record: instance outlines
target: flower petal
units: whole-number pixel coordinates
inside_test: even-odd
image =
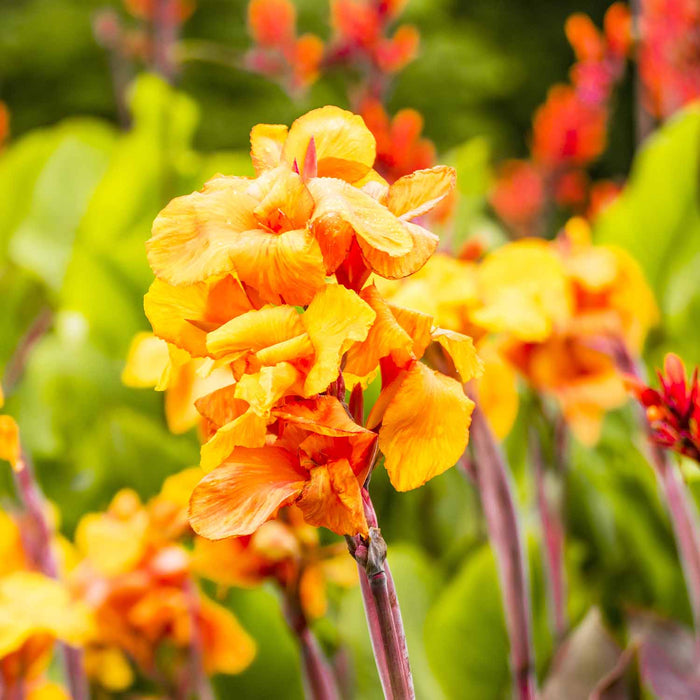
[[[293,455],[282,449],[270,445],[256,449],[239,448],[231,456],[231,461],[210,472],[195,489],[190,500],[189,517],[193,529],[202,536],[213,540],[251,534],[265,522],[273,517],[279,508],[301,493],[307,476],[299,467]]]
[[[395,256],[378,249],[359,236],[357,240],[364,258],[370,268],[379,275],[387,279],[399,279],[414,274],[424,265],[437,249],[439,237],[420,226],[407,222],[402,223],[410,237],[412,244],[411,250],[404,254]]]
[[[259,310],[250,311],[231,320],[207,336],[207,349],[215,357],[222,357],[234,353],[244,351],[256,352],[263,349],[298,336],[304,332],[304,326],[297,310],[291,306],[267,306]]]
[[[219,428],[209,440],[201,446],[200,454],[201,458],[200,462],[202,469],[209,472],[223,463],[237,447],[254,448],[262,447],[265,443],[266,436],[267,420],[250,409],[230,422]]]
[[[347,460],[342,459],[335,462],[314,467],[310,472],[310,477],[297,503],[302,512],[307,523],[312,525],[325,527],[340,535],[368,535],[368,527],[364,513],[359,483]]]
[[[338,376],[342,356],[355,341],[364,341],[375,318],[375,311],[354,292],[340,285],[330,284],[317,294],[305,312],[301,315],[301,321],[315,350],[315,358],[304,385],[304,396],[311,396],[325,390]]]
[[[190,284],[203,281],[209,277],[233,271],[234,267],[231,261],[231,247],[241,233],[258,229],[259,225],[252,213],[259,203],[246,191],[251,182],[245,178],[229,178],[219,177],[207,184],[202,192],[197,192],[173,199],[160,213],[154,221],[151,238],[146,244],[149,263],[158,277],[171,284]]]
[[[379,364],[379,359],[392,355],[396,365],[403,366],[409,363],[414,357],[412,352],[413,346],[413,341],[409,334],[403,329],[389,307],[378,292],[376,286],[372,284],[361,290],[360,296],[375,311],[376,317],[369,331],[367,338],[361,343],[353,345],[348,352],[347,359],[344,369],[357,376],[364,377],[373,371]]]
[[[13,418],[8,415],[0,415],[0,459],[8,461],[14,467],[18,464],[21,454],[19,431],[19,427]]]
[[[454,190],[456,179],[456,173],[453,168],[446,166],[437,166],[429,169],[419,170],[398,179],[390,186],[388,195],[387,206],[392,213],[405,220],[409,221],[430,211]]]
[[[258,124],[253,127],[250,134],[251,150],[251,159],[257,175],[266,170],[276,167],[280,164],[282,155],[282,149],[289,129],[284,125]]]
[[[155,387],[158,383],[169,362],[168,346],[165,341],[147,332],[139,332],[132,340],[127,355],[126,363],[121,376],[122,382],[127,386],[140,388]]]
[[[454,331],[443,329],[437,329],[432,335],[433,340],[437,342],[450,356],[463,384],[483,374],[483,364],[476,351],[472,337]]]
[[[388,304],[389,308],[399,324],[411,338],[413,342],[413,353],[418,358],[422,357],[426,349],[432,341],[431,331],[433,324],[433,317],[423,312],[397,306],[392,304]]]
[[[436,372],[419,362],[415,362],[410,369],[397,379],[400,385],[384,413],[379,434],[379,446],[385,457],[385,463],[392,484],[399,492],[416,488],[453,466],[463,453],[468,441],[468,430],[474,405],[465,395],[459,382]]]
[[[329,237],[345,244],[347,232],[338,221],[344,222],[352,228],[362,246],[380,251],[391,257],[401,256],[411,252],[413,245],[412,237],[405,225],[384,206],[364,192],[341,180],[330,178],[314,178],[307,184],[317,206],[311,220],[313,233],[320,240]],[[325,230],[327,225],[333,236]]]
[[[297,229],[277,234],[259,230],[241,233],[231,245],[229,251],[234,263],[236,273],[241,280],[255,288],[265,302],[274,303],[283,302],[298,305],[307,305],[325,282],[326,268],[319,243],[307,229]]]
[[[244,400],[250,405],[251,409],[261,416],[266,416],[274,405],[294,386],[301,375],[297,369],[291,364],[285,362],[276,365],[263,367],[260,371],[254,374],[247,374],[242,377],[236,386],[235,397]]]
[[[341,178],[349,182],[353,182],[363,177],[373,165],[376,155],[376,141],[360,116],[334,106],[328,106],[308,112],[292,124],[283,148],[282,158],[290,165],[295,161],[302,170],[310,139],[314,138],[317,155],[317,171],[319,176]]]
[[[217,673],[236,674],[241,672],[251,664],[256,654],[256,643],[242,627],[235,616],[226,608],[213,602],[204,596],[199,596],[198,629],[201,636],[204,667],[206,673],[211,674]]]
[[[252,309],[252,305],[241,284],[230,274],[219,280],[188,285],[172,286],[156,277],[144,299],[145,312],[157,336],[187,351],[194,357],[202,357],[207,355],[206,344],[206,333],[233,318]]]

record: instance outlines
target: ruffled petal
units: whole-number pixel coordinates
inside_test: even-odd
[[[259,202],[246,191],[251,182],[244,178],[229,178],[219,177],[209,183],[202,192],[196,192],[173,199],[160,213],[154,222],[151,239],[146,243],[149,263],[157,276],[171,284],[191,284],[204,281],[210,277],[234,271],[231,247],[237,240],[241,233],[258,229],[259,225],[253,214]]]
[[[440,345],[450,356],[463,383],[467,382],[474,378],[483,375],[483,364],[476,351],[472,337],[453,331],[444,329],[438,329],[432,333],[432,339]]]
[[[206,342],[206,333],[233,318],[254,308],[241,285],[231,274],[221,279],[189,285],[172,286],[156,277],[144,299],[144,309],[154,331],[155,335],[185,350],[194,357],[202,357],[207,355]]]
[[[240,673],[251,664],[256,654],[256,643],[242,627],[235,616],[227,609],[215,603],[204,596],[200,596],[199,603],[199,628],[203,650],[204,670],[209,674],[219,673],[234,674]]]
[[[365,340],[361,343],[353,345],[348,352],[347,359],[344,369],[357,376],[362,377],[372,372],[378,365],[381,358],[391,355],[397,365],[404,366],[414,359],[413,352],[413,341],[411,337],[403,328],[379,293],[375,285],[369,285],[360,291],[360,296],[375,311],[376,317]]]
[[[135,335],[131,342],[127,355],[126,363],[121,376],[122,382],[127,386],[140,388],[155,387],[169,364],[169,354],[167,342],[147,332],[140,332]]]
[[[231,320],[207,336],[207,349],[215,357],[222,357],[239,352],[255,352],[293,338],[303,333],[305,329],[298,312],[293,306],[268,306],[258,310],[250,311]]]
[[[251,158],[256,174],[260,174],[264,171],[278,166],[281,161],[283,145],[287,137],[288,129],[286,125],[259,124],[253,127],[250,134],[251,150]]]
[[[303,174],[303,166],[310,139],[314,139],[317,156],[317,172],[319,176],[338,178],[351,182],[361,179],[371,168],[376,156],[376,141],[360,116],[334,106],[327,106],[307,113],[293,123],[283,147],[282,157],[290,165],[296,161]]]
[[[332,244],[340,244],[341,249],[347,246],[347,228],[340,222],[345,222],[355,233],[364,251],[365,247],[382,252],[390,258],[410,254],[414,244],[410,233],[406,226],[384,206],[364,192],[341,180],[329,178],[314,178],[307,184],[317,205],[311,220],[313,233],[320,240],[326,239],[330,242],[323,244],[324,250],[330,248]]]
[[[255,355],[256,359],[263,365],[273,365],[283,362],[291,362],[310,357],[314,354],[314,349],[309,338],[308,334],[304,333],[297,336],[260,350]]]
[[[383,415],[379,436],[379,446],[385,457],[385,463],[392,485],[399,491],[407,491],[418,487],[453,466],[464,452],[468,441],[468,430],[474,403],[465,396],[461,385],[455,380],[436,372],[419,362],[415,362],[410,369],[396,380],[400,384]]]
[[[368,528],[363,508],[359,483],[347,460],[342,459],[331,463],[313,467],[310,472],[310,477],[297,503],[308,523],[312,525],[325,527],[340,535],[368,535]]]
[[[292,170],[286,165],[282,165],[274,169],[266,172],[252,182],[248,192],[261,202],[254,211],[254,215],[262,228],[275,232],[279,232],[304,228],[313,211],[314,201],[309,191],[299,175]]]
[[[8,415],[0,415],[0,459],[9,461],[12,466],[16,467],[21,455],[19,428],[14,419]]]
[[[379,275],[387,279],[398,279],[406,277],[415,273],[425,264],[437,249],[439,242],[438,236],[419,226],[408,222],[402,222],[411,240],[411,248],[407,253],[399,255],[392,255],[373,246],[366,240],[360,237],[357,239],[364,258],[370,268]]]
[[[201,458],[200,463],[202,468],[206,471],[211,471],[223,463],[237,447],[256,448],[264,446],[266,439],[267,420],[250,409],[230,422],[219,428],[209,440],[201,446],[200,454]]]
[[[388,304],[389,307],[396,320],[411,338],[413,342],[413,354],[418,358],[422,357],[426,349],[432,341],[431,331],[433,326],[433,317],[423,312],[397,306],[392,304]]]
[[[273,303],[284,302],[297,305],[307,305],[315,293],[324,285],[326,268],[319,245],[311,233],[304,229],[286,231],[278,234],[260,230],[244,232],[238,235],[228,248],[237,276],[244,282],[255,288],[264,302]]]
[[[446,166],[437,166],[429,169],[419,170],[398,179],[390,186],[386,205],[392,213],[405,220],[409,221],[430,211],[449,195],[453,191],[456,181],[456,173],[453,168]]]
[[[325,390],[338,376],[342,356],[354,342],[365,340],[376,314],[368,304],[354,292],[340,285],[330,284],[319,292],[301,317],[302,324],[308,335],[315,351],[315,357],[304,384],[304,396],[311,396]]]
[[[293,455],[283,449],[269,446],[256,449],[239,448],[231,457],[231,461],[210,472],[195,489],[190,500],[189,515],[190,522],[195,532],[209,539],[218,539],[251,534],[265,522],[273,517],[281,506],[293,500],[303,489],[307,475],[299,467]]]
[[[274,405],[289,392],[301,376],[299,371],[291,364],[285,362],[276,365],[263,367],[259,372],[252,374],[247,374],[242,377],[236,386],[235,397],[244,400],[250,405],[251,409],[261,416],[266,416]]]

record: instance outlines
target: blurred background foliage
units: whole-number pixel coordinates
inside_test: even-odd
[[[247,137],[254,122],[287,123],[309,108],[327,103],[346,104],[343,86],[331,76],[319,82],[301,102],[292,102],[279,87],[238,70],[194,62],[185,64],[177,91],[152,75],[142,75],[129,91],[132,129],[120,131],[107,56],[94,40],[90,22],[100,0],[18,0],[0,4],[0,96],[12,112],[11,140],[0,156],[0,365],[6,374],[35,324],[49,317],[51,328],[30,351],[24,372],[9,396],[7,410],[17,418],[48,497],[60,506],[63,530],[70,534],[83,513],[105,507],[116,490],[129,485],[146,497],[157,492],[165,476],[199,461],[196,434],[172,436],[164,423],[161,394],[125,388],[119,379],[131,337],[148,326],[141,302],[152,276],[143,251],[153,218],[171,197],[197,189],[213,173],[248,174]],[[399,76],[388,107],[416,107],[426,118],[425,132],[458,170],[462,197],[456,225],[460,240],[485,229],[494,241],[504,238],[485,205],[494,160],[525,153],[531,114],[553,82],[565,79],[572,57],[562,29],[566,16],[581,9],[600,21],[607,1],[412,0],[404,18],[421,27],[422,55]],[[495,569],[474,489],[454,469],[412,493],[394,494],[381,471],[373,480],[373,490],[403,608],[419,698],[506,697],[508,693],[507,643]],[[576,622],[595,604],[615,630],[629,607],[644,607],[689,623],[690,613],[669,525],[650,469],[629,436],[636,434],[630,409],[608,416],[601,444],[592,450],[575,443],[565,485],[570,616]],[[700,108],[691,106],[654,135],[633,160],[632,81],[618,95],[609,147],[596,175],[632,174],[625,193],[598,221],[596,239],[625,246],[642,263],[663,311],[663,323],[649,341],[647,360],[655,364],[671,348],[692,364],[700,362],[700,147]],[[229,602],[260,645],[257,661],[241,676],[217,679],[225,697],[302,697],[297,654],[271,589],[230,592]],[[526,477],[527,433],[533,407],[525,400],[506,446],[517,481],[529,544],[539,671],[545,673],[552,654],[532,488]],[[331,613],[316,629],[327,649],[350,648],[360,698],[381,697],[357,589],[334,597]],[[183,31],[185,39],[213,39],[239,51],[247,47],[244,0],[203,0]],[[299,1],[301,28],[324,34],[326,3]],[[700,497],[700,480],[689,467],[687,474]]]

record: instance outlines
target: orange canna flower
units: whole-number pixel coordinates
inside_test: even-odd
[[[434,209],[454,190],[455,172],[441,165],[397,178],[390,186],[374,169],[377,143],[361,117],[335,107],[324,107],[300,117],[290,126],[258,125],[251,131],[251,155],[257,176],[253,178],[216,176],[201,191],[172,201],[157,218],[147,252],[157,278],[146,298],[146,310],[156,335],[170,344],[170,365],[175,351],[201,363],[197,373],[228,372],[228,382],[194,402],[204,421],[201,464],[208,473],[191,494],[189,518],[194,531],[209,539],[252,536],[281,509],[295,505],[306,523],[352,536],[369,534],[361,491],[379,443],[393,484],[399,491],[415,488],[454,465],[465,448],[473,405],[458,381],[429,369],[419,361],[430,344],[445,350],[465,383],[481,371],[471,337],[434,327],[432,317],[387,305],[373,285],[364,286],[372,272],[382,278],[401,278],[416,272],[434,253],[438,238],[415,222]],[[384,388],[367,428],[349,418],[343,387],[345,379],[360,383],[381,367]],[[430,407],[429,416],[441,426],[418,420],[413,407],[416,397]]]
[[[393,118],[389,117],[380,101],[368,98],[361,104],[360,113],[367,126],[375,137],[377,153],[375,167],[378,173],[390,183],[416,170],[427,169],[435,164],[435,145],[426,138],[422,138],[423,118],[418,112],[412,109],[401,109]]]
[[[296,9],[293,3],[288,0],[251,0],[248,6],[248,24],[250,33],[256,45],[246,54],[246,63],[249,69],[280,81],[291,93],[306,88],[315,81],[319,74],[324,52],[324,45],[321,39],[311,33],[297,37],[296,16]]]
[[[89,609],[70,595],[64,584],[36,572],[18,570],[0,577],[0,685],[10,696],[29,697],[40,697],[50,691],[57,697],[67,697],[60,688],[48,682],[45,675],[48,669],[55,641],[59,640],[75,646],[81,646],[91,633],[92,623]]]
[[[263,524],[251,535],[223,539],[215,541],[196,536],[194,545],[193,566],[198,574],[221,585],[242,587],[257,586],[268,580],[274,580],[289,599],[298,601],[307,619],[312,620],[324,615],[327,608],[326,588],[329,583],[344,587],[357,585],[357,570],[344,544],[319,545],[318,529],[305,523],[302,511],[296,506],[289,506],[281,509],[278,517]]]
[[[277,421],[277,439],[258,449],[235,448],[226,462],[209,473],[194,490],[190,505],[190,521],[195,532],[210,539],[215,539],[252,534],[264,523],[274,518],[280,507],[296,503],[309,524],[326,527],[339,534],[367,534],[368,530],[363,510],[360,489],[370,465],[369,458],[377,436],[353,422],[337,399],[330,396],[319,396],[313,399],[290,399],[271,412]]]
[[[607,109],[603,106],[584,102],[572,87],[565,85],[557,85],[549,90],[546,102],[536,111],[533,122],[533,139],[532,152],[535,160],[550,168],[564,165],[585,166],[598,157],[604,150],[606,142]]]
[[[105,513],[87,514],[81,521],[76,532],[76,546],[84,558],[71,574],[71,586],[92,609],[97,624],[87,650],[87,667],[93,678],[109,689],[124,690],[134,680],[123,655],[133,660],[145,674],[172,673],[173,669],[159,668],[158,653],[163,645],[169,645],[180,654],[186,654],[193,643],[201,644],[206,672],[238,673],[251,662],[255,652],[254,644],[230,612],[206,599],[196,588],[190,576],[190,553],[173,540],[182,534],[185,521],[176,517],[185,484],[194,481],[189,473],[175,481],[166,482],[163,493],[145,507],[134,492],[125,490],[118,493]],[[195,643],[195,635],[202,637]]]
[[[2,147],[7,138],[9,134],[10,118],[9,111],[6,105],[0,100],[0,148]]]
[[[510,160],[501,165],[495,184],[490,195],[490,202],[499,217],[519,236],[530,236],[536,234],[545,202],[545,188],[543,176],[537,167],[529,161],[519,160]]]

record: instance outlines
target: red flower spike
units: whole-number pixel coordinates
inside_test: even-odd
[[[694,371],[690,382],[687,382],[684,364],[677,355],[670,353],[665,356],[664,372],[657,372],[661,387],[660,392],[636,380],[628,379],[628,386],[645,409],[651,430],[652,440],[661,447],[672,450],[700,462],[700,407],[698,385],[698,369]]]

